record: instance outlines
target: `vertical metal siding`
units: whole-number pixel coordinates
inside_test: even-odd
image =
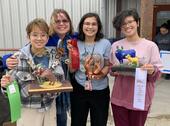
[[[160,4],[158,3],[165,3],[163,4],[167,3],[170,3],[170,0],[155,0],[155,4],[156,3]]]
[[[135,8],[138,12],[140,15],[140,1],[142,0],[122,0],[122,10],[130,9]]]
[[[88,12],[95,12],[99,14],[103,23],[106,36],[108,36],[114,34],[109,31],[110,32],[106,32],[107,31],[111,29],[110,23],[115,11],[115,6],[113,5],[116,0],[109,0],[109,5],[111,8],[108,12],[106,6],[105,6],[107,1],[103,0],[0,0],[0,30],[1,28],[0,37],[0,48],[20,48],[26,44],[27,42],[25,29],[27,24],[32,20],[37,17],[44,18],[49,24],[50,17],[52,12],[54,8],[62,8],[68,11],[69,15],[70,15],[73,22],[73,25],[76,31],[81,16]],[[109,15],[106,13],[109,12]]]
[[[112,21],[114,16],[116,15],[116,11],[117,7],[116,9],[117,4],[117,0],[108,0],[106,3],[106,13],[104,21],[105,19],[104,27],[105,25],[105,31],[106,29],[105,34],[106,32],[106,37],[111,38],[117,36],[114,34],[116,33],[114,28],[113,30],[113,28]]]

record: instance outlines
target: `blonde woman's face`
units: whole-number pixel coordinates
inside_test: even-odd
[[[68,33],[70,29],[70,23],[66,16],[62,13],[58,13],[53,19],[54,20],[53,27],[54,31],[59,35],[62,36],[67,34],[65,33]]]

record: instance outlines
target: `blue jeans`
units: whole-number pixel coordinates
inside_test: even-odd
[[[69,109],[70,103],[70,94],[68,93],[64,93],[66,92],[62,93],[56,98],[56,102],[57,116],[57,126],[67,126],[67,110]]]
[[[57,126],[67,126],[67,115],[66,111],[61,112],[63,113],[57,114]]]

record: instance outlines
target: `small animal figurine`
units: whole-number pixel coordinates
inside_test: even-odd
[[[138,66],[139,64],[139,58],[137,57],[132,57],[128,54],[126,57],[126,58],[129,62],[130,65],[133,65]]]

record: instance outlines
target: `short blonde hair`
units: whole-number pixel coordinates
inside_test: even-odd
[[[54,9],[51,16],[50,20],[49,33],[50,36],[56,33],[55,32],[53,25],[55,21],[56,16],[60,13],[64,14],[68,20],[69,21],[70,29],[68,33],[71,34],[73,34],[73,27],[72,22],[68,13],[63,9]]]
[[[30,36],[30,34],[35,27],[38,27],[39,28],[46,33],[47,33],[48,36],[49,34],[49,29],[48,25],[44,19],[40,18],[37,18],[33,20],[29,23],[28,24],[26,28],[27,35]]]

